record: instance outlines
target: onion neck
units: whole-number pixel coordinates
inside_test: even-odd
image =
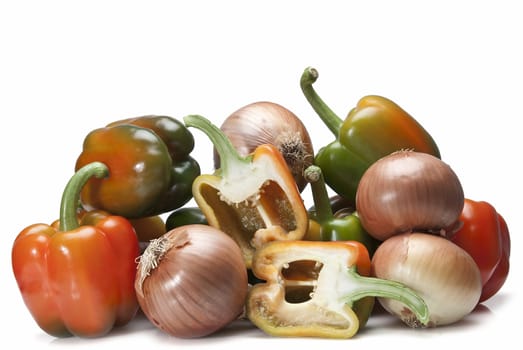
[[[189,115],[184,117],[184,122],[187,127],[193,127],[199,129],[207,135],[213,144],[220,157],[220,169],[223,177],[228,178],[230,174],[249,163],[250,163],[251,157],[250,156],[244,157],[240,156],[236,149],[226,135],[216,126],[203,116],[197,115]]]
[[[421,324],[427,325],[429,321],[429,312],[428,307],[422,298],[411,289],[404,285],[395,281],[382,279],[373,277],[366,277],[358,274],[355,265],[347,270],[347,274],[342,275],[344,283],[339,283],[341,289],[339,292],[343,299],[352,306],[354,302],[365,297],[373,297],[388,298],[396,300],[406,305],[413,313]]]
[[[314,89],[312,85],[317,80],[318,76],[317,70],[311,67],[309,67],[304,70],[300,80],[300,85],[305,97],[315,111],[333,134],[337,137],[342,124],[343,120],[336,115],[319,96]]]
[[[77,215],[78,204],[80,200],[80,193],[83,187],[91,177],[102,178],[107,177],[109,173],[109,169],[104,163],[98,162],[92,162],[82,167],[71,177],[66,186],[62,195],[60,209],[60,231],[70,231],[76,229],[79,225]]]

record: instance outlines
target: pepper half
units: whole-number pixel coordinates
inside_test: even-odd
[[[356,107],[351,110],[344,121],[340,118],[326,105],[313,88],[313,83],[318,79],[318,73],[316,69],[309,67],[303,72],[300,82],[301,88],[307,100],[318,115],[335,136],[336,140],[320,149],[315,156],[314,163],[322,169],[326,183],[338,194],[350,200],[354,201],[357,188],[362,175],[369,166],[379,159],[395,151],[403,149],[409,149],[430,154],[440,158],[440,152],[435,142],[429,133],[417,121],[394,102],[382,96],[371,95],[361,98]]]
[[[200,129],[209,137],[220,157],[220,167],[215,174],[200,175],[194,180],[192,189],[194,198],[210,225],[219,229],[231,236],[241,248],[247,268],[250,268],[254,251],[267,242],[277,240],[298,240],[304,236],[308,227],[308,215],[296,183],[282,155],[275,146],[268,144],[258,146],[252,154],[244,157],[240,156],[229,140],[221,130],[204,117],[193,115],[184,117],[185,125]]]
[[[354,302],[363,298],[377,296],[401,300],[412,313],[412,322],[408,325],[419,327],[425,325],[429,319],[428,308],[424,301],[412,290],[400,283],[366,276],[370,271],[370,260],[366,248],[360,243],[355,241],[337,242],[278,241],[268,243],[255,252],[252,271],[257,277],[267,282],[254,285],[249,291],[246,303],[246,315],[259,328],[270,335],[277,336],[341,338],[350,338],[360,329],[360,322],[353,308]]]
[[[73,335],[81,337],[97,337],[107,334],[113,327],[125,325],[134,317],[139,308],[134,289],[134,281],[136,273],[136,259],[139,255],[138,241],[134,228],[128,220],[120,216],[99,217],[94,225],[79,225],[77,218],[77,206],[80,189],[91,176],[106,177],[108,169],[104,164],[97,162],[85,166],[78,170],[69,181],[63,193],[60,211],[59,229],[47,224],[33,224],[21,231],[15,240],[12,249],[12,269],[24,301],[35,321],[46,333],[58,337],[64,337]]]

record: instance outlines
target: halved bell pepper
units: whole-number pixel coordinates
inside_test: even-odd
[[[341,208],[337,213],[333,213],[325,182],[320,168],[314,164],[305,169],[304,174],[304,178],[310,183],[314,203],[315,213],[315,218],[310,220],[315,220],[319,225],[309,223],[309,228],[308,237],[314,237],[318,236],[321,241],[357,241],[364,244],[368,251],[371,258],[379,242],[366,232],[361,223],[356,211],[348,211]],[[317,233],[309,232],[312,230],[318,230]]]
[[[209,137],[220,157],[220,167],[215,174],[207,174],[198,176],[193,183],[193,197],[211,226],[218,228],[232,237],[241,248],[247,268],[250,268],[254,251],[265,243],[274,240],[298,240],[304,236],[308,227],[308,215],[296,183],[282,155],[274,145],[266,144],[258,146],[252,154],[244,157],[240,156],[230,141],[221,130],[205,118],[197,115],[189,115],[184,118],[186,126],[200,129]]]
[[[80,168],[71,178],[64,190],[60,210],[59,229],[43,223],[30,225],[21,231],[15,240],[12,249],[12,264],[13,272],[24,301],[32,316],[41,329],[53,336],[62,337],[74,335],[81,337],[97,337],[107,334],[113,327],[125,325],[134,317],[138,309],[134,286],[139,248],[137,237],[134,228],[126,218],[119,216],[108,216],[101,218],[93,225],[79,225],[77,218],[78,201],[80,189],[91,176],[102,178],[108,175],[108,169],[104,164],[96,162]]]
[[[104,162],[108,167],[110,174],[106,179],[90,179],[84,187],[81,194],[81,205],[88,210],[100,209],[129,218],[138,218],[157,215],[178,208],[192,198],[191,186],[194,179],[201,172],[198,163],[188,155],[194,144],[192,136],[182,123],[170,117],[158,116],[146,116],[114,122],[105,127],[91,131],[84,140],[83,149],[76,162],[76,170],[89,163],[96,161]]]
[[[382,96],[371,95],[361,98],[356,107],[351,110],[344,121],[340,118],[326,105],[313,88],[313,83],[318,79],[318,73],[316,69],[309,67],[304,70],[300,82],[301,88],[306,98],[318,115],[337,139],[318,151],[313,162],[322,169],[325,181],[336,193],[350,200],[354,201],[357,188],[362,175],[369,166],[377,160],[395,151],[403,149],[410,149],[420,152],[425,152],[440,158],[440,152],[435,142],[429,133],[417,121],[394,102]]]
[[[402,284],[392,281],[369,277],[370,269],[370,259],[366,248],[360,243],[355,241],[337,242],[277,241],[268,243],[255,252],[252,269],[257,277],[267,282],[254,285],[248,293],[246,304],[246,315],[256,326],[268,334],[275,336],[342,338],[349,338],[355,335],[361,325],[354,302],[369,297],[387,297],[402,301],[412,313],[412,321],[407,325],[421,327],[427,324],[429,317],[427,305],[415,292]]]

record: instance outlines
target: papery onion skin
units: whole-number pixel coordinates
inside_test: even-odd
[[[369,167],[362,177],[358,186],[356,197],[356,207],[362,224],[369,234],[382,241],[396,234],[416,231],[437,233],[449,237],[459,226],[459,217],[464,205],[464,192],[458,177],[451,167],[440,159],[428,154],[414,151],[402,150],[393,153],[378,160]]]
[[[240,248],[229,236],[219,230],[207,225],[193,224],[178,227],[169,231],[157,240],[151,242],[139,261],[135,285],[139,305],[148,319],[161,330],[175,337],[186,338],[202,337],[213,333],[228,325],[242,314],[248,287],[247,273]]]
[[[225,119],[220,128],[229,139],[240,155],[245,156],[251,153],[261,144],[273,144],[278,148],[284,157],[301,193],[307,184],[303,176],[303,172],[313,161],[314,150],[310,136],[302,121],[292,112],[286,108],[276,103],[267,101],[260,101],[252,103],[240,108]],[[217,170],[220,166],[219,154],[214,150],[214,165]]]
[[[389,238],[381,244],[373,256],[371,264],[371,274],[379,278],[393,280],[404,284],[418,293],[428,306],[430,318],[428,326],[433,327],[447,325],[457,322],[473,311],[480,298],[482,287],[479,269],[470,255],[464,250],[447,239],[443,237],[425,233],[406,233]],[[419,326],[411,312],[400,302],[390,299],[378,298],[380,304],[390,313],[397,316],[407,324],[414,327]]]

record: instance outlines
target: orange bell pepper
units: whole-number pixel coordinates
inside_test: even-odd
[[[350,338],[365,324],[370,312],[369,307],[357,303],[367,299],[373,301],[373,297],[393,298],[403,302],[406,306],[405,314],[412,318],[409,325],[416,326],[427,325],[429,318],[428,308],[424,301],[412,290],[400,283],[367,276],[370,271],[370,260],[367,249],[362,243],[355,241],[325,241],[321,242],[299,241],[274,241],[266,244],[255,252],[252,271],[257,277],[266,282],[255,284],[249,291],[246,303],[246,315],[258,327],[268,334],[275,336],[288,336],[334,338]]]
[[[15,278],[24,301],[32,316],[41,329],[52,336],[61,337],[74,335],[81,337],[97,337],[107,334],[113,327],[127,324],[134,316],[139,308],[134,289],[134,282],[136,271],[136,259],[139,255],[139,248],[137,236],[133,227],[126,218],[119,216],[108,216],[101,218],[93,225],[79,225],[77,207],[81,188],[91,176],[102,177],[107,176],[108,169],[104,164],[96,162],[82,167],[70,180],[63,193],[60,211],[59,228],[41,223],[31,225],[22,230],[16,238],[12,248],[12,266]]]
[[[195,127],[206,133],[211,140],[220,156],[221,164],[216,174],[206,174],[198,176],[193,183],[193,197],[211,226],[218,228],[232,237],[241,248],[247,268],[250,268],[254,251],[268,241],[281,240],[297,240],[303,238],[307,231],[309,222],[308,214],[293,176],[281,153],[274,145],[266,144],[258,146],[253,153],[245,157],[240,156],[229,140],[221,130],[203,117],[194,115],[184,117],[185,124],[189,127]]]

